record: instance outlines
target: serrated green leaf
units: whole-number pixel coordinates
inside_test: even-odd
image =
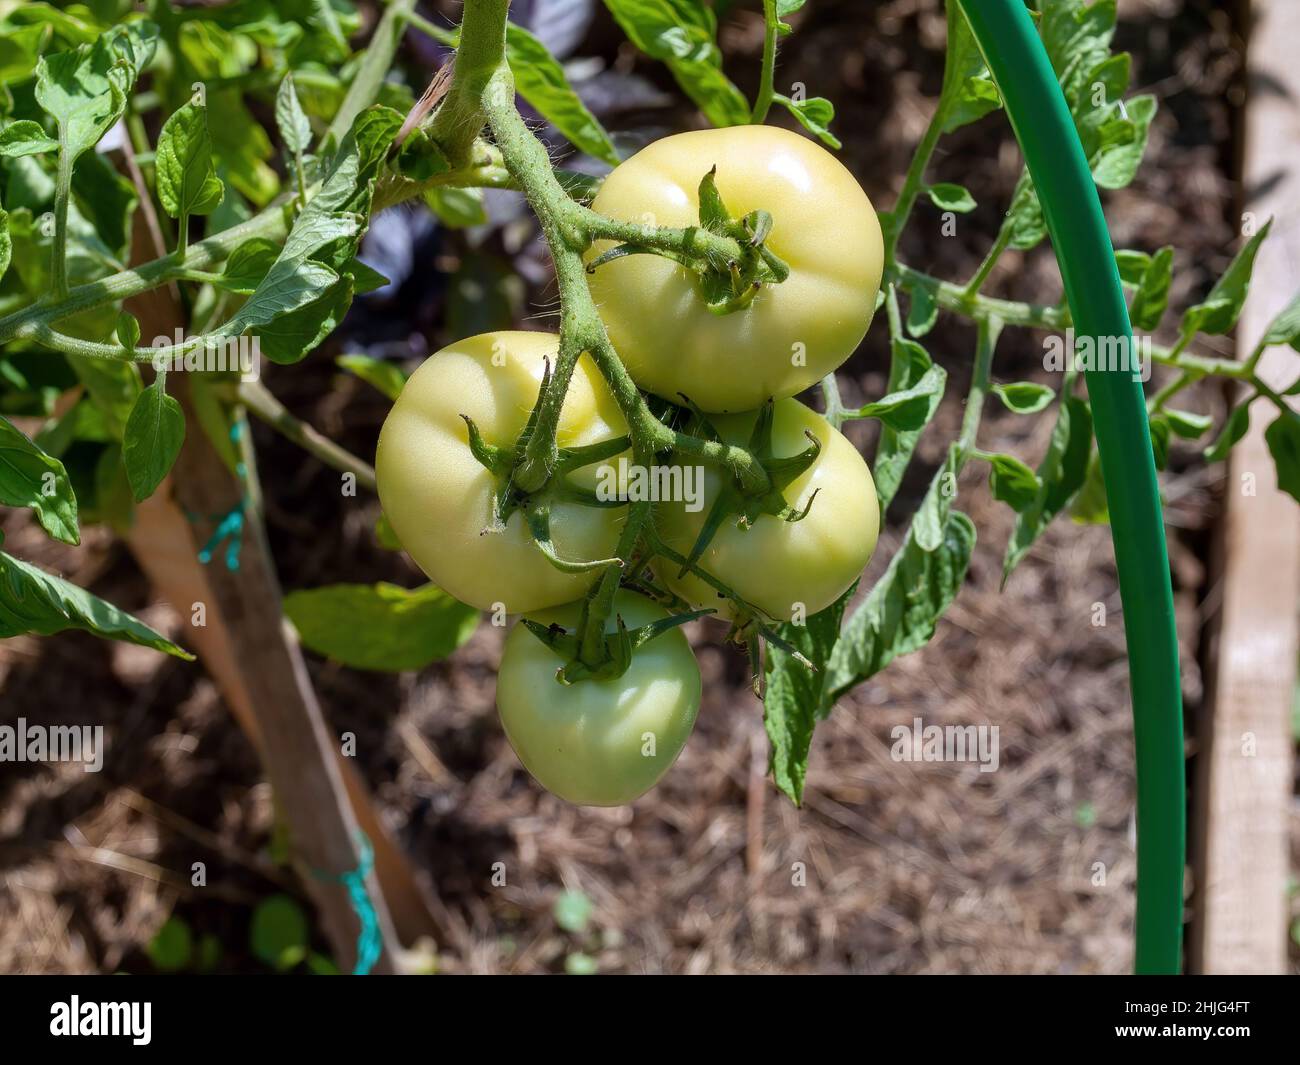
[[[506,36],[507,58],[515,79],[517,91],[564,136],[580,150],[611,165],[617,165],[620,160],[607,132],[573,89],[561,65],[535,35],[512,23],[508,23]]]
[[[281,246],[266,237],[253,237],[238,245],[230,255],[219,279],[216,283],[226,290],[241,294],[251,294],[263,280],[280,254]]]
[[[773,98],[787,108],[804,128],[815,135],[830,147],[837,150],[842,147],[841,141],[830,131],[829,126],[834,117],[834,107],[830,101],[821,97],[813,97],[796,100],[780,94],[775,94]]]
[[[937,319],[939,308],[937,298],[938,285],[936,281],[928,280],[915,284],[910,291],[910,301],[906,324],[907,331],[913,338],[920,338],[932,329]]]
[[[896,492],[913,453],[923,427],[915,430],[896,430],[885,424],[882,429],[873,466],[873,473],[882,515]],[[891,339],[891,363],[887,395],[903,393],[918,386],[934,364],[928,353],[919,343],[899,337]]]
[[[946,116],[941,129],[945,134],[978,120],[1001,106],[1001,100],[963,12],[956,4],[947,5],[947,29],[948,33],[943,84],[940,105]]]
[[[128,312],[124,311],[119,314],[115,334],[120,345],[126,350],[131,351],[140,343],[141,329],[138,320]]]
[[[908,388],[888,394],[880,400],[866,404],[856,410],[843,412],[844,419],[876,418],[891,429],[902,432],[919,431],[931,420],[942,398],[946,381],[946,373],[941,366],[931,365],[916,384]]]
[[[937,623],[958,593],[965,578],[975,540],[975,525],[964,513],[950,511],[940,545],[933,551],[922,550],[911,532],[863,604],[851,616],[833,650],[826,667],[821,715],[825,716],[835,701],[857,684],[878,673],[897,657],[921,648],[933,635]]]
[[[1271,218],[1238,252],[1221,278],[1217,281],[1204,301],[1189,308],[1184,312],[1180,329],[1183,335],[1188,336],[1201,332],[1213,335],[1223,334],[1230,330],[1236,322],[1247,295],[1258,249],[1270,231],[1272,223]]]
[[[165,211],[174,218],[208,214],[219,204],[224,194],[224,187],[216,174],[212,159],[212,145],[208,129],[207,109],[188,101],[166,121],[159,136],[155,162],[158,197]]]
[[[151,385],[139,394],[128,419],[123,440],[123,458],[133,498],[138,504],[151,496],[175,462],[185,439],[185,418],[179,402],[165,392],[165,375],[159,375]]]
[[[1290,344],[1295,347],[1300,340],[1300,293],[1272,320],[1261,342],[1265,345]],[[0,269],[0,275],[4,270]]]
[[[63,463],[43,450],[4,418],[0,416],[0,504],[12,507],[27,507],[32,509],[41,525],[50,536],[62,542],[73,545],[80,544],[76,498]]]
[[[1143,275],[1151,262],[1151,255],[1135,250],[1115,250],[1115,257],[1117,266],[1122,282],[1129,285],[1136,286],[1141,282]]]
[[[419,669],[450,654],[474,633],[480,614],[431,584],[412,590],[381,582],[374,585],[344,584],[293,592],[285,597],[284,608],[306,647],[354,668],[394,672]]]
[[[44,128],[37,122],[30,120],[20,120],[9,123],[0,134],[0,157],[14,157],[39,154],[58,150],[59,145],[58,141],[47,136]]]
[[[1055,398],[1056,392],[1048,386],[1032,382],[1016,382],[1007,384],[994,384],[991,389],[999,398],[1007,409],[1018,414],[1034,414],[1046,408]]]
[[[648,55],[666,64],[681,88],[715,126],[741,125],[749,122],[750,109],[746,98],[722,71],[722,56],[716,42],[716,18],[711,8],[694,0],[605,0],[605,4],[633,44]]]
[[[81,629],[103,637],[149,647],[186,660],[193,660],[193,656],[133,617],[83,589],[34,567],[0,551],[0,639],[23,634],[50,635],[70,629]]]
[[[311,145],[312,133],[310,122],[302,107],[295,90],[292,70],[282,80],[276,95],[275,115],[277,127],[286,149],[293,155],[299,155],[308,151]]]

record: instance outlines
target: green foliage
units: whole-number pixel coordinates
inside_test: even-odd
[[[150,497],[171,468],[179,453],[185,437],[185,419],[179,402],[165,392],[165,374],[159,374],[151,385],[140,393],[133,406],[125,427],[122,454],[133,499],[138,503]]]
[[[355,668],[395,672],[421,668],[454,652],[474,632],[479,620],[478,611],[459,602],[431,584],[412,590],[381,582],[374,585],[337,585],[293,592],[285,597],[284,609],[306,647]]]
[[[264,899],[254,908],[250,929],[250,947],[255,956],[278,972],[285,972],[295,967],[307,957],[309,934],[307,918],[300,905],[287,895],[279,894]]]

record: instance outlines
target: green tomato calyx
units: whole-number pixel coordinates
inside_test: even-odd
[[[648,642],[692,620],[711,614],[713,610],[699,610],[673,615],[629,630],[620,614],[615,617],[615,631],[605,635],[597,661],[585,661],[582,656],[582,633],[587,626],[591,603],[585,602],[577,629],[570,631],[557,624],[545,625],[524,617],[522,622],[534,636],[566,661],[557,671],[555,680],[567,686],[584,680],[612,680],[621,677],[630,667],[634,653]]]
[[[765,285],[781,283],[789,277],[789,266],[766,245],[773,226],[771,213],[761,209],[751,211],[739,220],[735,219],[725,205],[716,187],[716,164],[701,180],[698,193],[700,226],[704,231],[729,243],[688,240],[682,248],[670,248],[629,241],[618,244],[594,258],[586,267],[588,274],[612,260],[635,254],[655,254],[670,259],[695,274],[697,291],[710,311],[721,316],[747,308]],[[725,248],[734,248],[734,254],[719,252],[718,243]]]

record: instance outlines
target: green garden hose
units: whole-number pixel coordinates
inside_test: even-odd
[[[1138,869],[1135,968],[1138,973],[1177,973],[1180,967],[1185,846],[1185,771],[1178,652],[1166,542],[1142,384],[1129,369],[1088,369],[1086,378],[1108,503],[1128,648],[1136,746]],[[1040,200],[1078,337],[1132,339],[1131,327],[1112,246],[1094,181],[1058,80],[1023,0],[959,0],[1000,92]]]

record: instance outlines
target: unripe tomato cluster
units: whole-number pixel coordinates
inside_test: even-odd
[[[745,307],[721,315],[705,304],[692,271],[668,258],[642,253],[602,263],[592,276],[592,293],[618,355],[641,390],[677,403],[689,402],[713,439],[746,447],[760,418],[771,417],[761,462],[774,469],[802,454],[809,457],[779,486],[785,507],[727,516],[700,550],[693,550],[719,495],[736,489],[726,472],[677,451],[655,457],[669,469],[659,484],[694,485],[699,491],[656,500],[651,520],[656,538],[674,557],[656,556],[641,587],[659,590],[663,603],[625,587],[618,591],[604,631],[634,630],[669,617],[669,607],[710,609],[735,625],[801,621],[838,600],[864,570],[876,543],[880,513],[870,472],[856,449],[825,419],[791,397],[839,366],[862,341],[875,304],[883,260],[881,232],[869,200],[846,169],[820,146],[785,130],[753,126],[680,134],[655,143],[616,168],[605,181],[592,209],[618,220],[683,228],[697,223],[699,180],[716,165],[716,190],[735,217],[762,209],[773,218],[767,245],[790,267],[786,280],[765,286]],[[614,556],[628,505],[592,505],[613,468],[626,470],[630,452],[581,467],[558,468],[543,487],[500,514],[510,476],[483,464],[483,445],[511,455],[528,423],[545,376],[556,360],[560,338],[539,332],[497,332],[461,340],[432,355],[409,379],[383,427],[375,461],[383,512],[409,555],[438,586],[481,610],[525,616],[535,625],[516,624],[504,644],[496,698],[505,732],[526,769],[549,790],[575,804],[619,806],[654,786],[680,753],[694,725],[700,702],[700,670],[680,627],[638,645],[621,674],[560,683],[564,656],[535,632],[577,632],[585,596],[604,572],[571,565]],[[555,433],[560,449],[580,448],[625,437],[629,427],[596,365],[584,353],[574,369]],[[539,546],[535,516],[544,512],[551,556]]]

